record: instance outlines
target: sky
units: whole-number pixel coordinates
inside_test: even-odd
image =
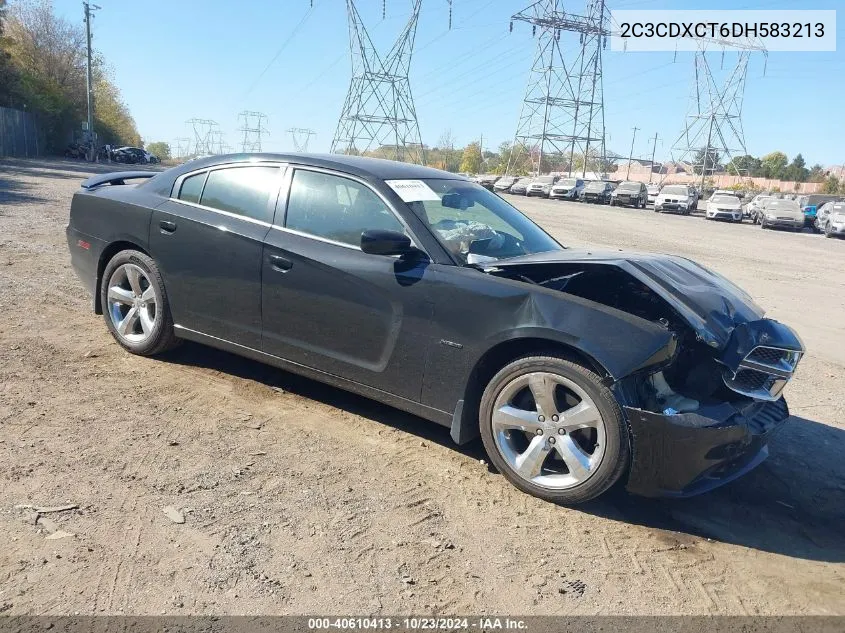
[[[351,68],[345,0],[312,0],[278,0],[146,0],[142,3],[119,0],[95,0],[101,7],[93,21],[95,49],[105,57],[145,142],[166,141],[193,135],[186,121],[194,117],[218,121],[228,144],[240,149],[238,112],[246,110],[265,112],[269,134],[262,142],[265,151],[294,150],[289,128],[313,128],[309,151],[328,151],[349,85]],[[509,33],[509,18],[534,0],[453,0],[452,29],[448,30],[448,0],[423,0],[410,76],[423,142],[433,146],[448,128],[459,146],[483,138],[484,149],[496,149],[501,142],[513,139],[535,46],[529,25],[517,22]],[[746,147],[753,156],[780,149],[791,158],[800,151],[808,164],[831,165],[845,163],[845,47],[838,33],[837,52],[773,52],[750,61],[743,113]],[[635,52],[612,52],[608,47],[603,56],[607,150],[628,156],[635,126],[634,155],[650,159],[655,132],[657,159],[669,160],[672,146],[683,128],[693,82],[693,53]],[[609,9],[845,9],[843,0],[780,1],[726,0],[608,0]],[[382,19],[382,0],[356,0],[376,47],[388,49],[407,20],[411,0],[386,0],[386,19]],[[57,11],[69,20],[82,22],[82,0],[53,0]],[[564,3],[565,10],[582,14],[585,0]],[[724,65],[729,66],[737,54],[727,53]]]

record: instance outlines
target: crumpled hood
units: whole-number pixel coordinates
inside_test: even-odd
[[[702,341],[714,348],[723,349],[727,344],[734,329],[737,325],[762,319],[764,312],[746,292],[720,275],[688,259],[678,256],[617,251],[593,251],[566,249],[513,258],[490,264],[490,268],[504,268],[525,266],[533,263],[545,265],[556,263],[570,264],[579,263],[601,264],[618,267],[643,283],[675,309],[690,325]]]

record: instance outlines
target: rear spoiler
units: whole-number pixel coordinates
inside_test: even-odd
[[[126,180],[151,178],[161,172],[151,171],[125,171],[123,172],[114,172],[92,176],[81,183],[81,187],[88,190],[94,189],[103,185],[124,185]]]

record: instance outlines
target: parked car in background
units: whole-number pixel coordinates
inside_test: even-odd
[[[549,197],[550,192],[553,185],[559,181],[559,176],[537,176],[532,179],[526,190],[526,196],[536,196]]]
[[[493,190],[495,183],[499,180],[500,176],[492,174],[484,174],[478,176],[476,180],[478,184],[487,189],[491,191]]]
[[[581,197],[581,201],[599,204],[609,204],[614,187],[613,183],[606,181],[590,181],[585,184]]]
[[[117,148],[112,151],[112,160],[116,162],[128,164],[155,164],[160,162],[159,158],[141,148],[126,146]]]
[[[845,202],[827,202],[819,208],[815,219],[814,230],[817,232],[824,232],[826,237],[842,236],[845,232]]]
[[[649,184],[647,187],[647,203],[652,205],[655,203],[656,199],[659,194],[660,190],[660,186],[655,184]]]
[[[741,202],[736,196],[729,193],[720,193],[716,192],[707,202],[705,218],[709,220],[715,220],[720,219],[735,222],[742,222],[742,207]]]
[[[757,194],[746,207],[745,211],[745,215],[751,218],[752,222],[758,223],[758,216],[768,200],[775,199],[775,196],[768,194]]]
[[[811,228],[815,226],[815,220],[818,208],[828,202],[843,201],[843,196],[834,194],[811,194],[802,196],[796,200],[804,213],[805,225]]]
[[[530,177],[522,177],[517,180],[509,189],[509,193],[517,195],[526,195],[528,186],[534,179]]]
[[[518,178],[511,176],[501,176],[495,183],[493,187],[493,191],[499,193],[509,192],[511,186],[517,182]]]
[[[648,201],[648,194],[646,184],[636,181],[623,181],[612,191],[611,196],[610,205],[613,206],[617,205],[622,206],[632,206],[636,208],[645,208]]]
[[[804,214],[797,201],[786,199],[770,199],[765,205],[762,210],[758,212],[758,222],[763,229],[770,228],[788,228],[797,230],[801,230],[805,225]]]
[[[697,207],[697,196],[693,188],[686,185],[667,185],[663,187],[655,200],[654,207],[654,212],[673,212],[688,215]]]
[[[743,475],[767,458],[767,439],[790,419],[783,393],[805,350],[794,330],[772,319],[740,287],[685,257],[565,248],[501,197],[453,174],[416,165],[351,155],[256,154],[211,157],[157,173],[142,170],[92,175],[73,196],[66,233],[71,265],[92,297],[87,309],[100,314],[116,343],[133,355],[158,356],[186,339],[237,354],[389,404],[446,427],[458,445],[480,438],[493,467],[523,492],[561,504],[578,504],[603,494],[619,480],[634,494],[676,497],[699,494]],[[115,419],[115,428],[128,433],[133,419]],[[452,493],[461,494],[461,478],[451,478]],[[169,376],[181,367],[166,363]],[[142,371],[158,371],[151,361]]]
[[[566,177],[562,177],[551,189],[549,197],[555,199],[561,199],[578,200],[583,192],[585,184],[585,180],[578,178]]]

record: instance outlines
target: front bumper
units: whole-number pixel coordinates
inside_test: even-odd
[[[549,198],[558,199],[578,199],[578,195],[577,190],[563,191],[558,191],[552,190],[549,194]]]
[[[799,220],[785,219],[781,218],[771,219],[763,215],[762,220],[767,226],[799,229],[804,228],[804,220]]]
[[[545,191],[541,189],[529,189],[525,192],[527,196],[535,196],[548,197],[549,192]]]
[[[685,205],[681,205],[677,203],[665,203],[659,204],[655,203],[655,209],[661,211],[687,212],[691,207]]]
[[[604,203],[605,197],[601,195],[586,193],[582,195],[581,199],[586,202],[599,203]]]
[[[741,211],[708,211],[706,215],[707,219],[721,219],[726,220],[737,221],[741,220],[743,216]]]
[[[659,414],[632,407],[624,408],[630,427],[632,438],[632,463],[626,490],[636,494],[652,497],[687,497],[706,492],[740,477],[764,461],[768,454],[767,443],[772,434],[784,425],[790,414],[784,398],[772,402],[748,401],[743,407],[727,403],[702,407],[698,412],[669,415]]]

